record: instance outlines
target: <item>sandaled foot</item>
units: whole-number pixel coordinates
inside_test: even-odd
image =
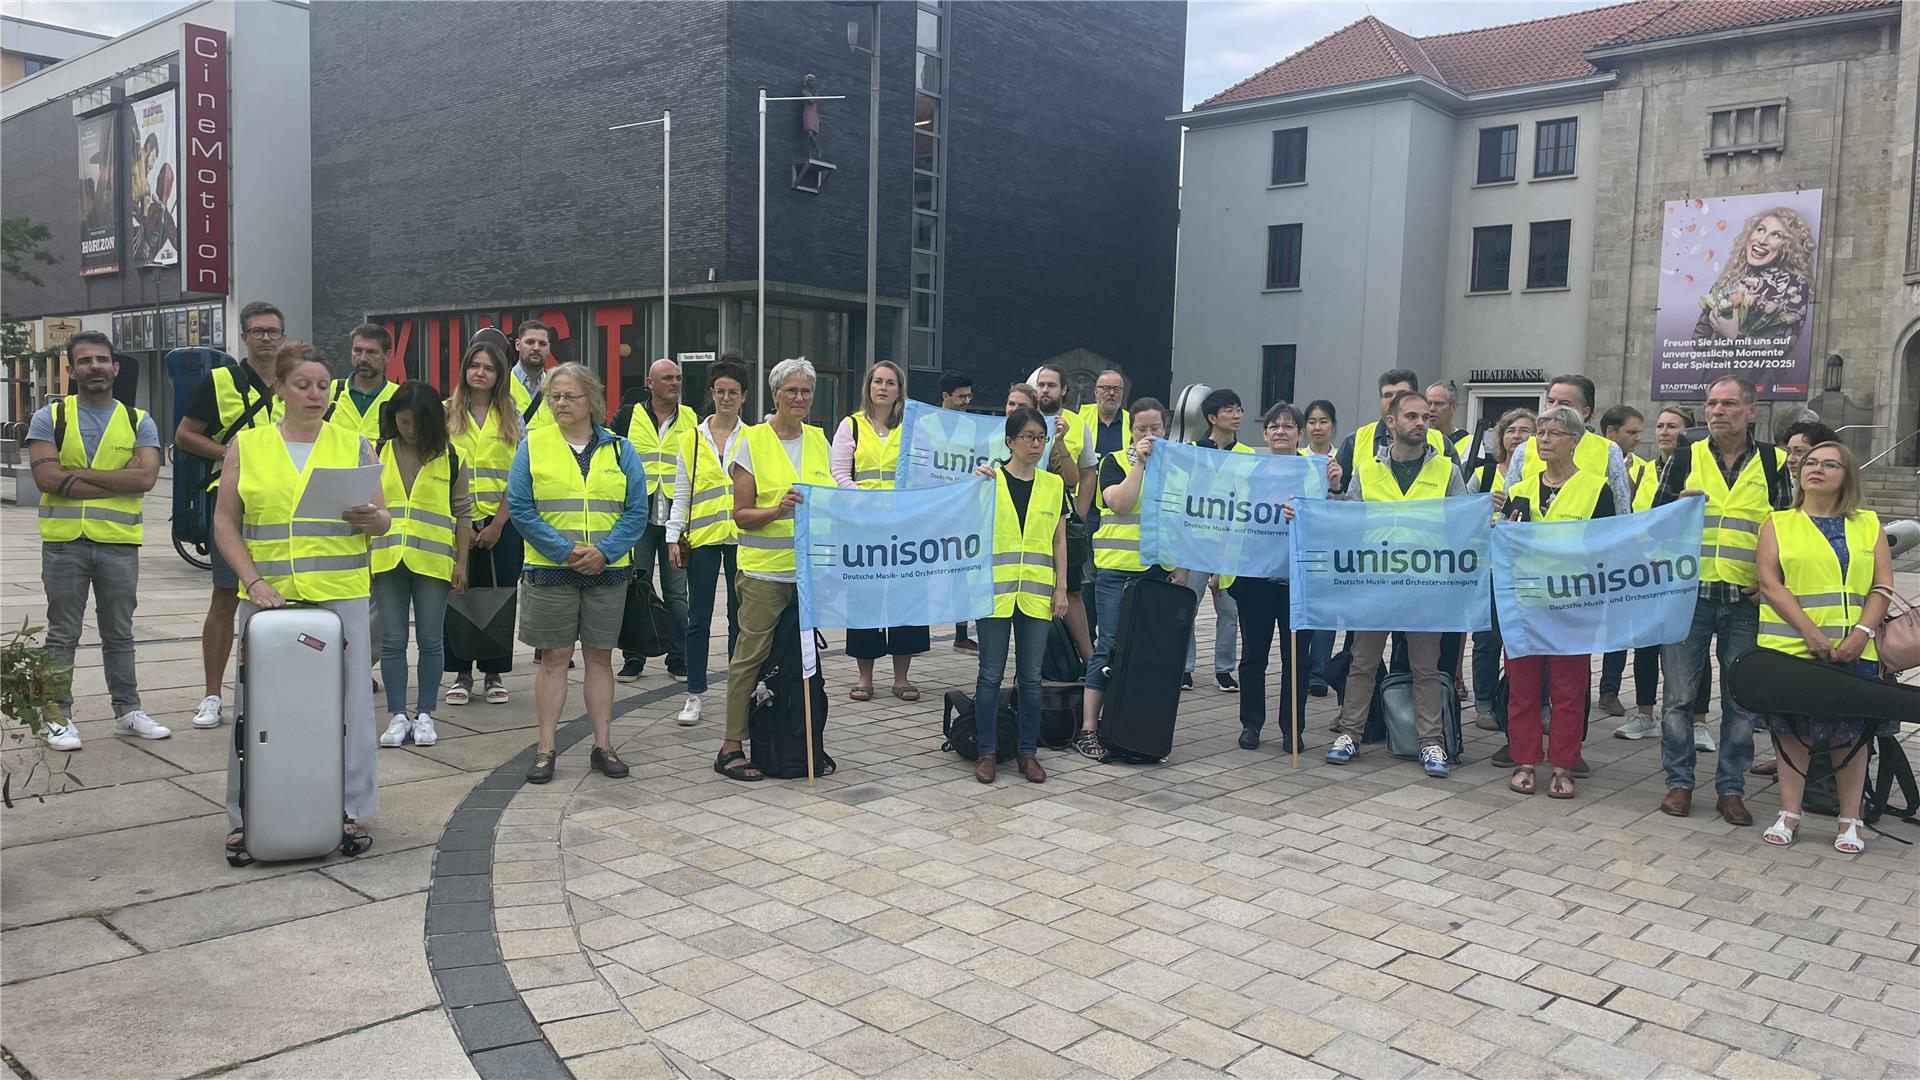
[[[1864,851],[1864,840],[1859,836],[1858,827],[1865,823],[1860,818],[1838,818],[1839,824],[1844,827],[1835,838],[1834,845],[1835,849],[1845,854],[1857,854]]]
[[[898,699],[910,702],[918,702],[921,697],[920,691],[910,683],[900,683],[891,687],[891,694]]]
[[[863,702],[871,700],[872,694],[872,687],[869,685],[857,685],[848,692],[850,699],[856,701]]]
[[[1555,769],[1550,780],[1547,793],[1550,798],[1557,799],[1573,799],[1575,792],[1573,778],[1569,770]]]
[[[1762,833],[1762,837],[1767,843],[1782,847],[1790,845],[1793,841],[1802,815],[1794,812],[1781,811],[1775,823]]]
[[[232,867],[241,867],[251,864],[254,860],[246,851],[244,829],[236,828],[225,837],[224,846],[226,858]]]
[[[717,756],[713,767],[714,771],[732,780],[747,782],[759,781],[765,778],[764,774],[749,762],[745,753],[740,750],[722,750]]]
[[[339,849],[342,855],[352,857],[363,853],[371,847],[373,840],[371,834],[364,831],[356,822],[349,818],[343,821],[342,841]]]
[[[1533,795],[1536,790],[1536,777],[1532,765],[1518,767],[1514,770],[1509,785],[1509,790],[1515,793],[1523,795]]]

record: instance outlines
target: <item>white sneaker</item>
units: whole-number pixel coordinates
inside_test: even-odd
[[[1643,713],[1635,712],[1614,731],[1613,737],[1626,740],[1640,740],[1659,736],[1660,724],[1653,716]]]
[[[41,733],[48,746],[53,750],[70,752],[82,749],[82,742],[76,725],[70,723],[63,725],[49,723],[43,726]]]
[[[170,729],[157,723],[150,715],[140,710],[136,710],[116,719],[113,730],[117,736],[136,735],[143,739],[158,740],[170,737]]]
[[[208,729],[220,726],[222,721],[222,705],[220,697],[215,694],[203,698],[197,708],[192,720],[192,727],[199,729]]]
[[[437,742],[437,733],[432,716],[426,712],[420,712],[415,717],[412,730],[414,744],[418,747],[431,746]]]
[[[689,693],[676,721],[679,726],[688,727],[697,725],[701,719],[702,707],[703,703],[701,694]]]
[[[1716,752],[1717,747],[1708,726],[1704,724],[1694,724],[1693,738],[1696,751],[1703,752]]]
[[[394,713],[391,719],[390,725],[378,740],[381,747],[402,747],[412,732],[412,725],[405,713]]]

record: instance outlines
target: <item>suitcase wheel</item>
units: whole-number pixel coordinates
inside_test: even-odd
[[[226,855],[226,860],[230,867],[239,868],[243,868],[253,863],[254,859],[250,856],[243,853],[230,853]]]

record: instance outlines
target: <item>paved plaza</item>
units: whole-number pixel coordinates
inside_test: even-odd
[[[1162,766],[1098,765],[1071,753],[1042,752],[1050,782],[1031,786],[1009,771],[989,790],[940,742],[939,691],[971,685],[975,666],[941,635],[913,673],[927,700],[848,702],[852,662],[831,655],[828,743],[840,769],[818,782],[729,783],[711,770],[725,685],[715,687],[704,727],[676,727],[680,688],[660,668],[617,691],[615,733],[632,778],[587,777],[584,723],[567,724],[554,783],[521,785],[531,732],[532,659],[522,649],[509,705],[442,708],[438,746],[382,750],[374,849],[360,858],[231,870],[220,853],[228,728],[196,732],[186,720],[201,694],[198,637],[208,584],[166,546],[167,503],[150,497],[137,628],[144,705],[176,733],[156,743],[114,738],[92,623],[77,661],[75,710],[87,748],[68,760],[84,788],[0,812],[0,1044],[17,1075],[36,1077],[963,1077],[1910,1077],[1920,1074],[1920,917],[1914,905],[1920,850],[1874,834],[1857,858],[1831,849],[1832,820],[1809,817],[1795,847],[1777,850],[1699,807],[1689,820],[1662,816],[1658,744],[1607,738],[1616,721],[1596,715],[1577,800],[1515,797],[1488,759],[1501,743],[1467,724],[1466,765],[1439,781],[1373,747],[1352,767],[1321,764],[1333,699],[1312,700],[1298,769],[1273,746],[1237,749],[1236,699],[1207,685],[1185,696],[1174,755]],[[5,624],[43,611],[31,510],[0,509]],[[1763,826],[1779,808],[1773,781],[1749,778],[1749,806]],[[1202,608],[1202,667],[1213,628]]]

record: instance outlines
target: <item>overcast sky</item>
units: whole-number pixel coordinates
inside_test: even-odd
[[[1193,0],[1189,3],[1185,99],[1188,107],[1369,13],[1414,37],[1531,19],[1602,5],[1603,0],[1512,0],[1508,2],[1309,2],[1305,0]],[[109,34],[123,33],[183,6],[178,0],[0,0],[0,13]]]

